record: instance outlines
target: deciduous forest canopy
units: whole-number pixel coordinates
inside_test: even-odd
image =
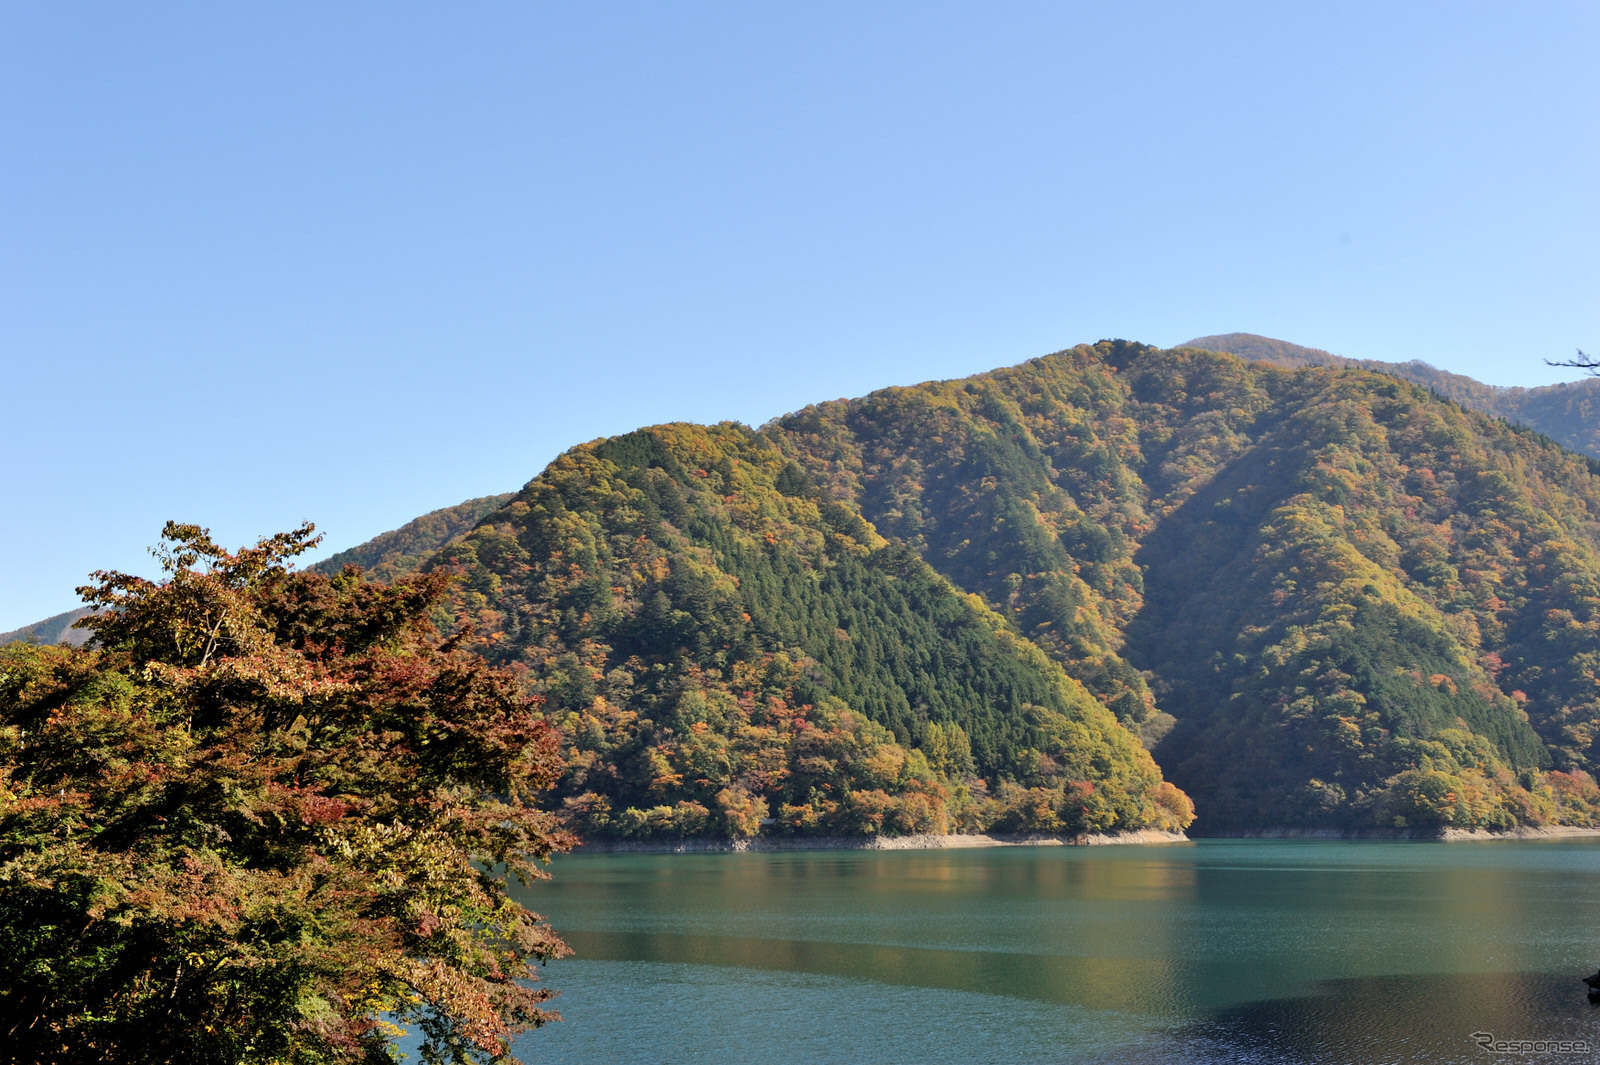
[[[1212,352],[1105,341],[963,380],[935,382],[807,408],[762,427],[666,425],[575,448],[427,565],[462,572],[461,604],[477,617],[480,653],[522,672],[565,737],[566,771],[557,791],[586,832],[632,835],[713,831],[903,831],[946,824],[1023,830],[1182,824],[1192,795],[1202,831],[1282,826],[1416,829],[1590,820],[1594,805],[1597,480],[1594,461],[1390,376],[1348,368],[1283,369]],[[889,753],[882,766],[799,748],[844,728]],[[1126,736],[1143,736],[1172,785],[1161,783]]]
[[[566,951],[561,939],[505,894],[504,876],[541,877],[539,863],[570,839],[535,802],[558,771],[556,736],[507,676],[434,632],[429,616],[443,599],[445,575],[416,573],[384,587],[350,569],[335,576],[291,572],[286,563],[313,542],[309,525],[230,554],[198,527],[168,524],[159,551],[164,581],[101,572],[81,592],[98,611],[85,623],[96,636],[90,649],[16,642],[0,648],[0,991],[0,1060],[20,1062],[383,1062],[397,1024],[416,1024],[434,1061],[500,1061],[514,1033],[548,1019],[532,966]]]
[[[1551,365],[1591,370],[1590,379],[1533,387],[1507,387],[1487,385],[1468,376],[1439,369],[1419,360],[1397,363],[1340,357],[1327,352],[1245,332],[1197,338],[1179,347],[1214,350],[1292,368],[1315,366],[1362,369],[1397,377],[1427,389],[1431,394],[1454,402],[1463,407],[1533,429],[1572,450],[1600,458],[1600,382],[1591,375],[1597,364],[1580,349],[1573,360],[1545,360]]]
[[[514,673],[564,740],[555,799],[574,827],[593,836],[875,833],[965,829],[1065,832],[1189,824],[1192,795],[1201,831],[1283,826],[1422,829],[1591,819],[1597,704],[1593,655],[1596,502],[1593,464],[1536,433],[1462,409],[1445,379],[1405,384],[1402,366],[1360,364],[1244,333],[1203,340],[1279,363],[1275,367],[1198,349],[1101,342],[960,381],[936,382],[808,408],[762,427],[663,425],[572,449],[519,492],[440,510],[325,564],[360,562],[386,580],[417,572],[460,576],[432,616],[443,629],[474,619],[461,644]]]

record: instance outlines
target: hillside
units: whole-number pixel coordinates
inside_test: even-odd
[[[90,613],[88,607],[80,607],[6,633],[0,633],[0,645],[25,640],[43,644],[54,644],[64,641],[73,646],[80,646],[89,639],[90,633],[86,630],[73,628],[73,623]]]
[[[389,582],[417,569],[432,555],[452,540],[471,530],[482,517],[511,498],[512,492],[499,495],[479,498],[427,513],[394,530],[381,534],[366,542],[336,554],[309,567],[312,571],[332,575],[339,573],[346,565],[358,565],[373,579]],[[17,640],[31,639],[37,643],[53,644],[64,640],[75,647],[82,644],[90,638],[88,630],[72,628],[73,623],[90,612],[81,607],[0,635],[0,645]]]
[[[1264,361],[1292,368],[1315,366],[1361,369],[1400,377],[1466,408],[1532,428],[1572,450],[1600,458],[1600,379],[1589,378],[1573,382],[1530,388],[1492,386],[1415,360],[1402,363],[1348,359],[1323,351],[1246,333],[1236,333],[1196,338],[1179,347],[1228,352],[1249,360]]]
[[[1600,652],[1600,463],[1449,397],[1453,377],[1413,363],[1374,372],[1314,350],[1238,335],[1211,339],[1265,359],[1106,340],[962,380],[931,382],[808,407],[761,427],[662,425],[572,448],[517,493],[450,507],[318,565],[328,571],[354,561],[388,580],[418,567],[459,571],[455,603],[438,618],[486,658],[514,667],[566,739],[558,801],[585,834],[618,837],[991,830],[1064,832],[1188,824],[1201,833],[1275,827],[1370,829],[1600,823]],[[1471,383],[1457,394],[1503,401],[1512,391]]]
[[[1284,369],[1205,352],[1106,341],[960,381],[935,382],[807,408],[762,428],[662,426],[573,450],[433,563],[463,568],[484,653],[522,667],[569,733],[573,768],[565,796],[583,810],[633,810],[630,831],[691,831],[696,812],[756,791],[763,757],[774,770],[763,793],[780,826],[821,824],[790,784],[806,775],[780,722],[797,702],[880,727],[879,740],[941,772],[950,795],[1000,804],[1013,826],[1027,822],[1019,796],[1042,787],[1061,822],[1075,781],[1102,786],[1073,743],[1045,742],[1063,714],[1132,768],[1118,737],[1143,734],[1169,778],[1196,799],[1200,829],[1486,825],[1589,819],[1600,708],[1591,649],[1600,619],[1599,484],[1591,461],[1388,376],[1347,369]],[[943,752],[958,733],[972,751],[971,778]],[[847,774],[809,804],[870,790]],[[909,785],[873,778],[891,800]],[[1070,681],[1039,669],[1048,658]]]
[[[932,383],[804,410],[773,426],[838,497],[855,501],[883,535],[909,543],[960,586],[978,592],[1132,724],[1166,711],[1178,724],[1154,746],[1159,764],[1196,802],[1202,829],[1537,819],[1549,793],[1538,769],[1592,770],[1598,704],[1589,647],[1595,630],[1596,534],[1600,489],[1590,461],[1387,377],[1356,371],[1288,371],[1212,354],[1109,342],[960,381]]]
[[[331,556],[309,567],[313,571],[330,575],[337,574],[347,565],[360,566],[371,578],[388,582],[417,569],[425,560],[452,540],[468,532],[486,515],[504,504],[512,493],[473,499],[427,513],[394,530],[381,534],[366,542]]]
[[[977,596],[963,594],[904,545],[885,542],[850,504],[833,501],[780,449],[781,438],[727,422],[719,426],[664,425],[573,449],[433,562],[463,571],[462,600],[477,627],[476,646],[493,661],[522,668],[568,739],[568,770],[559,795],[585,832],[604,835],[941,832],[956,826],[1068,832],[1187,825],[1190,803],[1162,779],[1148,753],[1101,703]]]

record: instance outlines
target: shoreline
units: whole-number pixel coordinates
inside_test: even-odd
[[[1513,839],[1551,839],[1600,837],[1600,829],[1558,825],[1541,827],[1519,826],[1513,829],[1495,832],[1479,829],[1446,828],[1439,837],[1448,842],[1471,842]]]
[[[1543,827],[1521,826],[1506,830],[1466,829],[1452,827],[1417,829],[1351,828],[1277,828],[1200,833],[1196,838],[1215,839],[1316,840],[1403,840],[1445,842],[1482,842],[1516,840],[1543,840],[1600,837],[1600,829],[1557,825]]]
[[[1120,833],[1067,836],[980,834],[924,834],[900,836],[824,837],[758,837],[746,839],[600,840],[582,843],[568,852],[573,855],[615,853],[730,853],[831,850],[912,850],[965,849],[1028,846],[1077,846],[1190,843],[1189,837],[1181,833],[1143,829]]]
[[[863,850],[887,851],[1027,847],[1180,844],[1195,842],[1185,833],[1145,829],[1120,833],[1067,836],[988,834],[924,834],[901,836],[874,836],[758,837],[745,839],[705,838],[658,840],[595,840],[577,845],[568,854],[661,854]],[[1480,842],[1576,839],[1600,837],[1600,829],[1557,825],[1537,828],[1528,826],[1493,832],[1481,829],[1400,829],[1276,828],[1202,834],[1194,839],[1320,840],[1396,840],[1430,842]]]

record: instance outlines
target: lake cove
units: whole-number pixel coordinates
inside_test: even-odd
[[[516,1052],[530,1062],[968,1063],[1233,1062],[1277,1063],[1591,1061],[1600,1049],[1600,1010],[1590,1006],[1580,979],[1600,966],[1600,841],[1581,839],[1452,844],[1396,841],[1214,840],[1147,846],[564,856],[553,863],[554,880],[527,888],[520,897],[559,929],[578,954],[543,970],[566,1021],[524,1036]],[[1533,1051],[1511,1057],[1482,1048],[1488,1039]]]

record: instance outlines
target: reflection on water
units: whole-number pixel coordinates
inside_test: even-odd
[[[1519,1054],[1512,1059],[1521,1062],[1592,1062],[1600,1056],[1600,1015],[1575,988],[1573,974],[1498,973],[1366,978],[1328,982],[1309,995],[1245,1005],[1220,1012],[1174,1034],[1173,1044],[1208,1046],[1217,1060],[1298,1063],[1456,1062],[1504,1057],[1483,1051],[1474,1037],[1480,1033],[1495,1040],[1569,1043],[1564,1052]]]
[[[1191,846],[716,855],[586,856],[557,860],[553,882],[536,886],[525,899],[568,937],[579,957],[547,969],[569,1022],[528,1036],[518,1052],[539,1061],[1194,1061],[1325,1062],[1494,1060],[1471,1040],[1481,1030],[1503,1039],[1600,1039],[1579,977],[1600,965],[1600,869],[1600,847],[1592,843],[1423,844],[1392,842],[1205,841]]]
[[[819,941],[576,932],[567,937],[579,957],[620,959],[784,970],[935,989],[970,991],[1045,1002],[1082,1005],[1097,1009],[1157,1012],[1182,994],[1173,964],[1160,959],[1065,957],[1038,954],[939,950]]]

